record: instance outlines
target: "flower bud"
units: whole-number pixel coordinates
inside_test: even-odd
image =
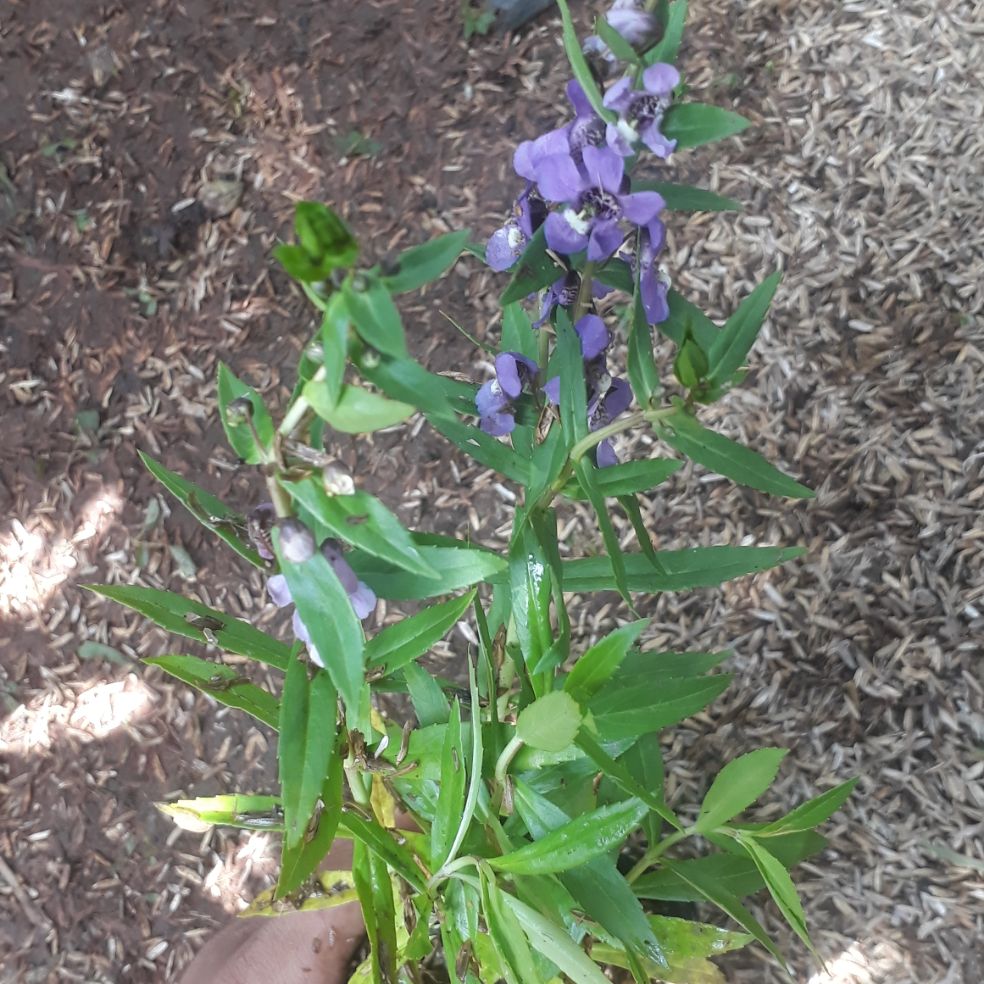
[[[280,547],[283,558],[288,562],[298,564],[306,562],[314,555],[316,546],[313,534],[305,525],[295,518],[287,518],[279,521],[277,525],[280,536]]]
[[[325,466],[322,472],[322,478],[325,491],[330,495],[352,495],[355,491],[354,481],[349,473],[333,463]]]
[[[247,396],[242,396],[230,402],[226,409],[226,421],[231,426],[238,426],[246,423],[252,419],[253,415],[253,406],[251,401]]]

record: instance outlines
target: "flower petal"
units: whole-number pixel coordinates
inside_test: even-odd
[[[642,79],[645,89],[650,93],[664,98],[669,97],[673,90],[679,85],[680,77],[678,70],[672,65],[664,63],[657,63],[648,67],[643,74]]]
[[[505,352],[497,355],[495,360],[496,376],[502,391],[506,396],[513,400],[519,397],[522,390],[522,384],[517,359],[514,353]]]
[[[619,197],[625,217],[636,225],[645,226],[652,222],[661,212],[665,207],[665,201],[659,193],[652,191],[641,191]]]
[[[583,358],[587,361],[595,360],[610,345],[611,337],[602,319],[598,315],[588,314],[580,318],[574,327],[580,338]]]
[[[593,187],[599,187],[613,194],[619,193],[624,172],[624,159],[608,147],[587,146],[583,150],[583,161]]]
[[[484,416],[499,412],[509,406],[509,401],[497,380],[489,380],[478,391],[475,398],[476,406],[479,415]]]
[[[669,317],[668,298],[668,286],[660,280],[652,266],[648,270],[643,270],[640,276],[640,291],[643,308],[646,314],[648,324],[652,325],[661,323]]]
[[[558,375],[547,381],[543,387],[543,391],[550,403],[554,405],[559,405],[560,401],[560,376]]]
[[[628,108],[631,101],[632,84],[630,78],[624,77],[609,88],[604,97],[603,102],[606,107],[622,111]]]
[[[356,615],[360,619],[365,619],[375,610],[377,599],[376,595],[368,585],[359,580],[356,590],[350,593],[349,597]]]
[[[592,262],[607,260],[621,245],[624,240],[624,234],[617,221],[612,219],[595,222],[592,227],[587,250],[587,259]]]
[[[584,181],[569,153],[548,154],[535,160],[536,181],[541,194],[547,201],[573,203],[577,201],[584,187]]]
[[[523,235],[514,222],[510,222],[492,234],[486,246],[486,262],[491,269],[497,272],[501,272],[510,268],[516,263],[519,253],[514,247],[513,240],[518,240],[517,233],[521,236]]]
[[[266,588],[271,599],[277,607],[284,607],[292,603],[292,597],[285,576],[281,574],[272,575],[267,581]]]
[[[676,147],[678,141],[667,139],[661,132],[655,121],[643,129],[640,135],[644,143],[652,153],[661,159],[667,159]]]
[[[611,384],[603,400],[603,410],[606,417],[611,421],[628,409],[632,401],[632,393],[630,385],[626,380],[616,377],[611,380]]]
[[[599,468],[605,468],[614,466],[618,463],[618,459],[611,442],[608,438],[600,442],[596,447],[596,463]]]
[[[512,432],[515,427],[515,417],[510,413],[502,412],[504,413],[492,413],[484,415],[480,418],[480,429],[491,436],[495,437],[504,436]]]
[[[576,116],[580,117],[585,116],[594,116],[595,112],[587,96],[579,82],[573,78],[566,86],[566,93],[575,111]]]
[[[588,236],[575,230],[569,223],[562,213],[552,212],[547,218],[545,225],[545,233],[548,246],[557,253],[569,255],[584,249],[588,242]]]

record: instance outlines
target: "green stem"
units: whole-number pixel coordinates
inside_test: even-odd
[[[279,428],[279,433],[284,437],[290,437],[311,409],[310,404],[304,396],[299,394],[295,401],[286,414]],[[326,369],[322,364],[312,377],[311,382],[321,382],[326,377]]]
[[[640,876],[672,846],[690,834],[689,829],[675,831],[658,844],[648,849],[643,856],[629,872],[625,877],[630,884],[635,882]]]
[[[508,768],[512,760],[522,747],[524,743],[519,737],[514,735],[503,749],[496,763],[495,770],[495,778],[500,784],[504,782]]]
[[[286,518],[292,516],[290,497],[279,483],[275,474],[270,474],[266,476],[266,482],[269,493],[277,515],[280,518]]]
[[[587,311],[592,299],[592,288],[596,263],[587,261],[581,273],[581,280],[578,293],[572,313],[572,323],[576,324]]]

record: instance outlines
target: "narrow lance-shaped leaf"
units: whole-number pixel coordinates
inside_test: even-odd
[[[667,210],[685,212],[705,212],[742,211],[742,205],[733,199],[699,187],[660,181],[646,180],[633,180],[633,191],[656,191],[664,198]]]
[[[697,103],[682,103],[671,106],[666,112],[661,129],[665,138],[677,141],[677,150],[691,148],[719,140],[741,132],[749,126],[750,122],[742,116],[719,107]]]
[[[704,427],[693,417],[682,410],[670,417],[664,418],[655,428],[660,438],[695,462],[742,485],[772,494],[794,498],[813,498],[812,491],[781,472],[758,453]]]
[[[162,656],[145,658],[144,662],[158,666],[172,676],[192,686],[226,706],[242,710],[273,729],[278,727],[278,701],[272,694],[251,682],[232,667],[210,662],[191,655],[170,654]]]
[[[628,605],[632,606],[630,594],[631,590],[626,564],[618,537],[606,507],[605,498],[595,482],[598,470],[587,458],[582,458],[575,464],[575,472],[581,486],[586,492],[596,515],[607,553],[607,560],[609,564],[614,585]]]
[[[778,287],[782,274],[777,271],[758,286],[745,298],[731,317],[726,322],[709,352],[709,369],[707,378],[712,384],[725,385],[743,364],[763,324],[773,297]]]
[[[521,874],[547,874],[564,871],[581,865],[617,846],[639,825],[649,808],[635,799],[590,810],[532,843],[488,862],[497,870]]]
[[[323,388],[305,388],[305,395],[314,411],[333,428],[338,431],[351,434],[368,433],[390,427],[406,419],[416,411],[412,405],[389,399],[355,385],[344,385],[336,400],[332,401]]]
[[[643,619],[628,624],[612,632],[586,651],[577,661],[564,682],[564,689],[576,700],[582,702],[591,698],[597,691],[614,673],[630,648],[634,644],[649,623],[649,619]]]
[[[286,673],[280,711],[280,736],[278,755],[285,828],[285,841],[288,846],[295,846],[306,834],[327,776],[335,745],[337,720],[337,692],[328,674],[318,670],[312,679],[308,680],[308,664],[298,656],[291,661]]]
[[[369,669],[381,669],[388,675],[427,652],[455,626],[474,599],[476,593],[472,591],[461,596],[426,608],[383,629],[366,644],[366,662]]]
[[[204,832],[212,826],[225,826],[242,829],[269,830],[282,830],[282,817],[279,797],[233,793],[214,796],[155,803],[159,811],[173,820],[180,828],[197,832]]]
[[[467,774],[464,749],[462,738],[460,702],[455,699],[445,732],[445,738],[441,761],[440,795],[438,799],[438,806],[431,829],[431,850],[432,868],[437,871],[445,862],[454,837],[464,804]]]
[[[704,798],[699,816],[693,827],[694,832],[701,833],[712,831],[731,820],[753,803],[767,790],[774,780],[787,750],[778,748],[762,748],[746,754],[730,762],[721,769]]]
[[[138,451],[138,455],[146,468],[187,510],[197,521],[224,541],[238,554],[255,566],[264,568],[263,561],[248,543],[244,535],[244,517],[231,509],[213,495],[194,483],[169,470],[142,451]]]
[[[175,593],[133,585],[84,585],[87,589],[124,605],[142,614],[170,632],[201,642],[213,643],[228,651],[254,659],[282,670],[289,664],[290,647],[270,637],[243,621]]]
[[[458,230],[437,237],[423,244],[407,249],[396,260],[394,273],[385,275],[382,279],[389,291],[394,294],[415,290],[439,278],[456,260],[464,247],[469,235],[468,230]]]
[[[647,51],[643,59],[646,66],[658,63],[672,63],[676,61],[683,34],[687,11],[687,0],[674,0],[668,5],[668,16],[663,35],[659,42]]]
[[[556,0],[561,13],[564,48],[574,76],[584,91],[595,112],[606,122],[613,122],[615,118],[613,112],[604,106],[602,95],[588,65],[582,50],[581,44],[574,27],[567,0]]]
[[[344,286],[345,301],[355,330],[364,341],[378,351],[395,358],[404,358],[408,355],[401,317],[386,286],[380,281],[372,279],[363,290],[358,290],[349,283]]]
[[[770,836],[810,830],[824,822],[843,805],[855,788],[859,779],[853,778],[802,804],[783,817],[755,831],[756,837]]]
[[[330,677],[342,698],[349,716],[351,726],[357,726],[351,717],[360,713],[362,690],[364,686],[363,661],[364,639],[361,626],[346,592],[330,563],[318,550],[303,563],[289,563],[280,550],[279,532],[274,528],[274,546],[299,616],[309,633]]]

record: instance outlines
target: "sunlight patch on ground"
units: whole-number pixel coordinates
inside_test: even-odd
[[[120,728],[126,727],[148,716],[158,697],[134,674],[128,674],[123,680],[97,683],[75,692],[63,687],[63,691],[49,690],[16,708],[0,725],[0,753],[25,756],[50,749],[55,742],[64,738],[86,743],[101,739]]]
[[[122,508],[122,499],[118,492],[107,488],[88,502],[81,511],[78,527],[71,537],[57,536],[49,539],[36,530],[30,529],[16,517],[10,521],[10,531],[0,536],[0,617],[38,612],[79,565],[81,545],[104,533]]]
[[[904,953],[895,945],[886,940],[856,941],[833,960],[827,961],[827,972],[819,971],[809,978],[807,984],[879,984],[904,978],[908,962]]]
[[[225,911],[231,914],[239,914],[258,892],[258,884],[264,888],[267,882],[276,877],[279,859],[279,844],[272,841],[269,834],[262,832],[251,832],[236,846],[231,846],[224,857],[217,857],[203,884],[204,891],[220,904]]]

